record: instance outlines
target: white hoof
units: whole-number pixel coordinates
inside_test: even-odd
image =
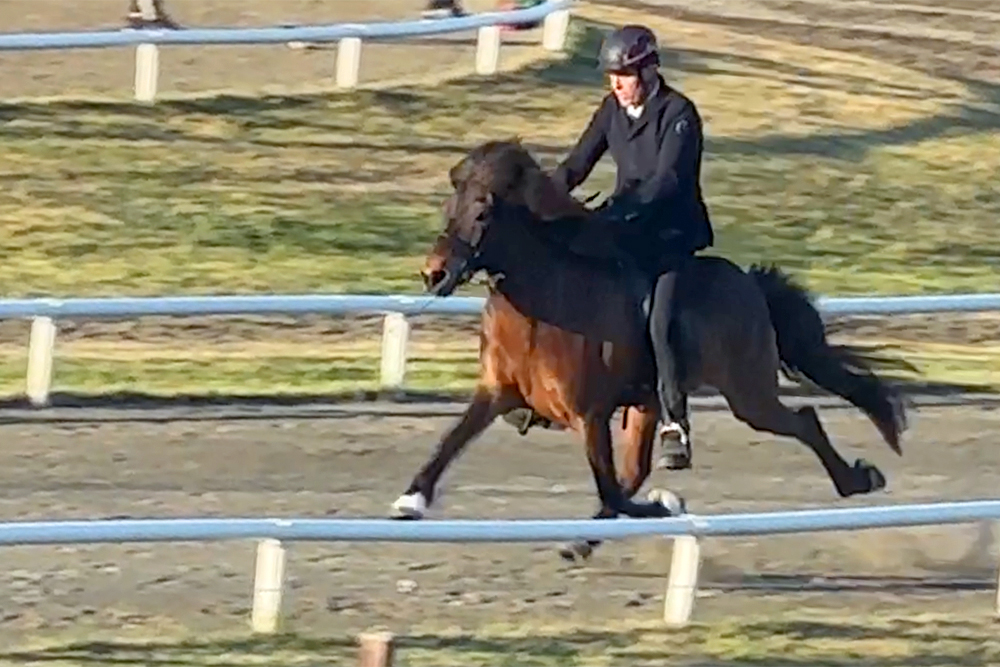
[[[415,493],[401,496],[393,503],[392,508],[393,512],[397,516],[413,519],[422,519],[426,513],[427,507],[427,503],[425,498],[422,493]]]
[[[649,501],[661,504],[670,511],[671,516],[678,516],[687,513],[686,504],[683,498],[671,491],[664,489],[651,489],[646,497]]]

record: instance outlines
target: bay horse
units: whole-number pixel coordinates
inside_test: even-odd
[[[592,214],[583,204],[558,189],[518,140],[487,142],[475,148],[448,172],[454,190],[445,204],[445,227],[434,243],[421,271],[427,292],[446,297],[480,270],[489,275],[489,291],[482,319],[478,381],[470,404],[391,508],[395,518],[421,519],[434,499],[436,484],[450,463],[499,416],[526,406],[555,428],[568,428],[582,435],[601,506],[594,518],[671,516],[681,510],[675,497],[645,502],[634,498],[649,474],[659,408],[646,316],[652,283],[631,268],[595,254],[573,250],[565,240],[587,226]],[[829,344],[824,325],[807,292],[778,269],[753,266],[746,272],[725,258],[699,254],[677,276],[672,336],[681,352],[681,388],[685,395],[704,385],[718,389],[735,416],[756,430],[796,438],[815,452],[841,498],[881,490],[887,481],[879,469],[861,458],[850,465],[832,446],[813,407],[790,409],[779,400],[779,371],[793,379],[805,378],[852,403],[869,417],[892,450],[901,455],[900,436],[906,426],[901,399],[872,369],[885,361],[852,347]],[[610,422],[617,409],[624,408],[625,438],[621,478],[614,461]],[[588,556],[597,542],[575,544],[563,557]]]

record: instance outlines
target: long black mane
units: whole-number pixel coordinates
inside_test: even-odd
[[[576,251],[571,246],[571,241],[592,223],[593,213],[580,202],[555,184],[519,141],[515,140],[489,141],[476,147],[451,170],[451,178],[456,187],[463,182],[476,181],[493,195],[495,224],[515,224],[540,243],[552,259],[603,273],[623,273],[623,267],[615,259]],[[610,244],[614,241],[609,237],[606,242]]]
[[[572,267],[586,268],[592,271],[607,274],[624,275],[625,270],[619,262],[611,258],[581,253],[571,247],[572,239],[582,231],[581,225],[591,224],[576,217],[565,217],[543,222],[538,220],[528,206],[507,201],[498,197],[494,204],[494,224],[513,226],[520,232],[529,236],[540,244],[551,260],[565,263]],[[614,242],[608,238],[608,243]]]

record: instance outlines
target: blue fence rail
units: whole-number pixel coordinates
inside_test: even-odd
[[[363,40],[386,41],[472,31],[478,31],[474,71],[481,75],[492,75],[498,70],[501,39],[499,25],[526,24],[544,21],[541,44],[548,51],[562,51],[567,33],[571,0],[548,0],[527,9],[483,13],[444,19],[262,28],[126,29],[115,31],[35,33],[0,33],[0,51],[8,51],[136,47],[134,97],[140,102],[153,102],[157,95],[159,75],[159,47],[171,45],[254,45],[337,42],[336,85],[347,90],[358,85]]]
[[[482,297],[454,296],[445,298],[417,295],[290,294],[286,295],[237,295],[158,297],[56,298],[0,299],[0,318],[26,318],[37,317],[68,318],[72,317],[101,318],[148,316],[199,316],[214,315],[323,314],[332,315],[398,313],[411,316],[421,314],[446,315],[475,315],[481,313],[486,299]],[[816,304],[825,315],[890,315],[923,313],[1000,311],[1000,293],[925,296],[819,297]]]
[[[0,299],[0,318],[33,318],[29,347],[25,394],[34,406],[48,405],[52,379],[53,360],[57,330],[55,319],[63,318],[130,318],[142,316],[287,315],[323,314],[327,315],[382,314],[386,315],[383,332],[379,382],[382,388],[394,389],[401,388],[405,377],[407,340],[409,329],[405,316],[426,315],[479,315],[486,303],[483,297],[455,296],[444,298],[416,295],[342,295],[305,294],[301,295],[229,295],[215,296],[72,298]],[[924,296],[856,297],[821,297],[816,302],[822,313],[830,315],[891,315],[919,313],[1000,311],[1000,293]]]
[[[172,45],[231,45],[280,44],[292,41],[315,42],[333,42],[352,37],[365,40],[410,38],[469,31],[501,24],[538,22],[555,11],[569,9],[570,0],[549,0],[536,6],[521,10],[479,13],[457,18],[407,21],[355,23],[309,26],[250,28],[153,29],[108,31],[35,33],[0,33],[0,51],[25,50],[97,48],[132,46],[143,44]]]
[[[707,537],[757,536],[824,531],[843,531],[984,522],[1000,519],[1000,498],[987,500],[713,515],[683,515],[667,519],[567,520],[460,520],[403,522],[381,519],[221,518],[14,522],[0,524],[0,545],[11,546],[147,542],[195,542],[258,539],[251,624],[255,632],[272,633],[280,626],[281,597],[285,578],[285,543],[327,541],[372,542],[561,542],[588,539],[610,540],[643,537],[674,538],[673,553],[664,602],[664,622],[675,627],[686,625],[692,614],[700,565],[700,541]]]
[[[1000,520],[1000,499],[969,501],[713,515],[686,514],[665,519],[459,520],[398,521],[389,519],[235,518],[166,519],[125,519],[81,521],[10,522],[0,524],[0,546],[148,542],[219,541],[253,539],[274,539],[286,542],[312,541],[475,543],[550,542],[577,540],[616,540],[641,537],[723,537],[924,526]]]

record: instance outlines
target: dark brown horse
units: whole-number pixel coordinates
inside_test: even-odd
[[[428,292],[445,297],[480,269],[490,275],[490,287],[482,322],[479,381],[467,411],[443,437],[436,451],[393,506],[396,517],[420,518],[433,501],[436,483],[451,461],[498,416],[525,406],[555,426],[582,433],[601,504],[597,517],[609,518],[623,514],[635,517],[668,516],[678,508],[633,499],[648,476],[659,409],[643,303],[651,286],[639,274],[611,260],[567,250],[567,238],[585,228],[592,213],[581,204],[558,190],[518,141],[483,143],[450,171],[454,192],[445,204],[446,226],[433,247],[422,272]],[[883,489],[886,479],[876,467],[860,459],[849,465],[832,446],[812,406],[791,410],[779,400],[779,372],[804,377],[856,405],[872,420],[889,446],[900,454],[899,437],[906,424],[900,400],[871,369],[879,360],[847,347],[836,347],[827,343],[824,326],[807,293],[776,269],[751,268],[748,273],[724,258],[699,255],[678,275],[673,333],[683,354],[682,389],[686,394],[706,384],[722,393],[735,416],[755,429],[796,438],[815,452],[841,497]],[[619,407],[627,408],[622,476],[616,473],[609,422]],[[585,556],[590,548],[577,545]]]

